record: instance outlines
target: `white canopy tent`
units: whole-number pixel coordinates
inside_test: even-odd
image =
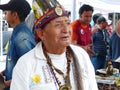
[[[95,8],[108,12],[120,12],[120,0],[77,0],[80,2],[85,3],[91,5]]]

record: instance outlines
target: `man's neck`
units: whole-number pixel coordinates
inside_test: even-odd
[[[84,21],[79,20],[80,24],[81,22],[81,27],[86,28],[88,25],[83,22]]]
[[[12,28],[15,28],[18,24],[22,23],[18,20],[14,21],[14,22],[10,24]]]

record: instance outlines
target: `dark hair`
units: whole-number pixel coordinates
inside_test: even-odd
[[[102,16],[101,15],[98,19],[98,24],[101,24],[102,22],[106,22],[106,18]]]
[[[79,14],[81,14],[85,11],[92,11],[93,12],[94,11],[92,6],[85,4],[83,4],[79,9]]]
[[[21,22],[25,21],[25,19],[26,17],[21,14],[17,12],[18,14],[19,19]],[[13,13],[17,11],[11,10],[10,9],[11,13]]]
[[[29,4],[26,0],[11,0],[6,4],[4,4],[0,5],[0,10],[1,8],[4,12],[5,10],[9,10],[13,12],[15,12],[13,11],[17,12],[20,19],[20,21],[24,21],[27,16],[29,13],[31,9],[30,5]]]
[[[25,19],[27,16],[28,15],[24,15],[19,12],[17,12],[20,20],[21,22],[24,21],[25,21]]]
[[[97,13],[93,15],[93,20],[95,24],[97,23],[97,19],[101,16],[103,15],[101,13]]]

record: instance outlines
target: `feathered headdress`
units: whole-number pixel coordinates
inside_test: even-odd
[[[65,11],[64,9],[57,0],[34,0],[33,3],[32,8],[34,12],[36,19],[37,19],[35,23],[35,29],[42,28],[44,27],[42,26],[44,26],[50,21],[58,17],[63,16],[69,16],[69,15],[68,11]]]

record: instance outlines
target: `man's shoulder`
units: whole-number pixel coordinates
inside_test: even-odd
[[[72,25],[73,26],[81,24],[80,23],[80,21],[78,20],[76,20],[71,23]]]
[[[14,36],[19,37],[23,37],[21,38],[28,37],[33,37],[34,35],[31,31],[27,26],[26,24],[24,25],[22,27],[22,25],[18,27],[16,31],[16,35]]]
[[[85,51],[86,52],[82,47],[76,45],[71,44],[70,47],[74,50],[72,51],[77,51],[80,52],[78,51],[83,52]]]
[[[34,61],[35,49],[36,48],[34,48],[30,50],[26,53],[22,55],[19,59],[22,60],[26,60],[27,59],[29,61]]]

